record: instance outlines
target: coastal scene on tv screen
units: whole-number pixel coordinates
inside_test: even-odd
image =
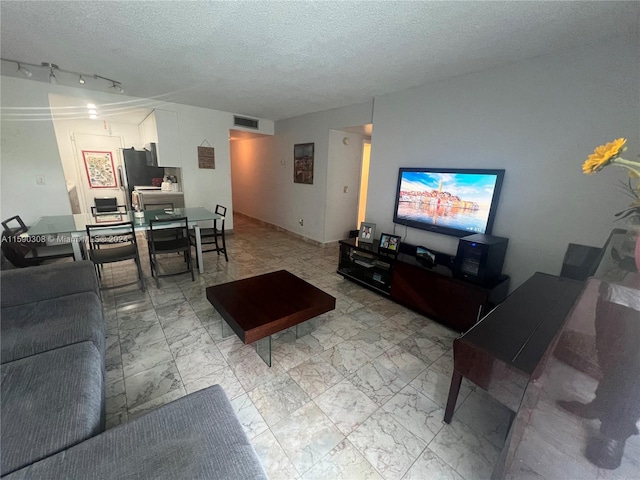
[[[497,179],[495,174],[461,173],[415,172],[405,171],[402,175],[398,203],[397,218],[407,220],[474,233],[485,233]]]

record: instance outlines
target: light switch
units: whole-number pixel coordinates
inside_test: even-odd
[[[39,185],[45,185],[45,176],[43,175],[37,175],[36,178],[36,184]]]

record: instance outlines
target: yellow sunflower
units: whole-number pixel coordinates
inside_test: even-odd
[[[583,173],[588,174],[594,173],[602,169],[614,158],[618,156],[626,142],[626,138],[620,138],[604,145],[598,146],[582,165]]]

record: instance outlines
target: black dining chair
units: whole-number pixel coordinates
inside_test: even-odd
[[[119,206],[116,197],[95,197],[94,202],[95,206],[91,207],[92,213],[102,213],[117,212]]]
[[[187,217],[152,220],[149,223],[149,228],[147,232],[147,239],[152,277],[156,279],[157,286],[160,287],[159,277],[164,277],[182,274],[189,272],[191,273],[192,281],[195,281],[191,252],[191,245],[189,235],[188,221]],[[158,254],[182,253],[185,261],[187,265],[187,269],[176,272],[160,274],[158,260]]]
[[[17,215],[1,222],[3,230],[2,236],[1,249],[6,259],[14,266],[20,268],[32,266],[37,266],[48,260],[66,258],[75,256],[71,243],[61,243],[49,245],[45,241],[28,236],[29,227],[24,222],[19,215]]]
[[[126,205],[115,205],[108,208],[104,207],[91,206],[91,212],[92,216],[105,215],[111,215],[122,214],[126,213],[126,209],[127,209]]]
[[[129,260],[133,260],[136,265],[138,273],[138,280],[131,282],[108,287],[102,286],[102,289],[118,288],[131,285],[139,282],[141,290],[144,292],[145,288],[136,236],[133,222],[120,222],[106,225],[87,225],[86,228],[89,246],[89,258],[94,263],[100,280],[102,280],[101,266],[107,264]]]
[[[218,204],[215,209],[215,213],[222,217],[213,221],[213,228],[200,228],[201,243],[203,246],[202,252],[217,252],[219,256],[221,253],[224,254],[225,259],[228,263],[228,258],[226,246],[225,231],[225,219],[227,208]],[[195,230],[191,229],[189,233],[191,238],[192,245],[196,246],[196,239]],[[205,249],[203,245],[213,245],[212,247]],[[196,262],[198,262],[198,253],[196,247]]]

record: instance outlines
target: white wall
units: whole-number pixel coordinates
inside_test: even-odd
[[[70,214],[71,210],[49,107],[47,91],[42,89],[23,89],[24,80],[2,76],[0,85],[2,116],[0,131],[0,216],[3,220],[18,214],[28,225],[32,225],[40,216]],[[46,185],[36,185],[36,178],[39,174],[45,177]]]
[[[353,105],[275,122],[275,137],[239,141],[233,142],[233,168],[232,179],[233,183],[234,207],[237,211],[279,226],[290,231],[320,242],[331,241],[325,230],[327,207],[329,148],[329,130],[371,123],[372,111],[372,102]],[[314,185],[293,183],[293,144],[314,143]],[[298,221],[302,217],[304,225],[300,226]]]
[[[325,241],[330,242],[347,238],[349,230],[357,229],[358,201],[364,136],[337,130],[331,130],[329,134],[328,172],[325,229]],[[343,142],[344,138],[348,138],[348,145]],[[348,187],[348,192],[344,193],[344,187]]]
[[[59,153],[49,108],[48,94],[52,93],[75,97],[86,97],[88,90],[2,76],[1,92],[2,102],[2,153],[0,166],[2,171],[1,215],[3,219],[19,212],[30,224],[43,215],[70,214],[70,210]],[[130,97],[102,92],[90,92],[99,102],[153,108],[175,111],[178,117],[182,163],[183,186],[186,206],[203,206],[213,210],[218,202],[232,209],[229,140],[229,128],[233,128],[233,113]],[[198,169],[197,148],[205,139],[215,149],[216,169]],[[273,134],[274,124],[271,120],[260,119],[260,133]],[[35,175],[47,175],[47,186],[35,186]],[[39,107],[41,114],[36,122],[28,114],[34,113],[24,107]],[[226,226],[233,229],[231,217]]]
[[[595,175],[587,176],[581,173],[581,164],[596,146],[620,137],[628,138],[629,150],[625,157],[634,160],[640,149],[640,46],[637,38],[617,37],[597,44],[560,52],[376,98],[375,104],[367,219],[384,229],[391,229],[398,167],[425,167],[505,168],[506,173],[493,233],[510,239],[504,272],[512,277],[511,288],[515,287],[536,271],[558,274],[568,242],[602,246],[614,224],[614,213],[624,208],[629,200],[616,189],[617,182],[627,176],[623,170],[609,167]],[[457,239],[409,228],[405,240],[455,254]],[[398,225],[395,230],[404,236],[406,227]]]

